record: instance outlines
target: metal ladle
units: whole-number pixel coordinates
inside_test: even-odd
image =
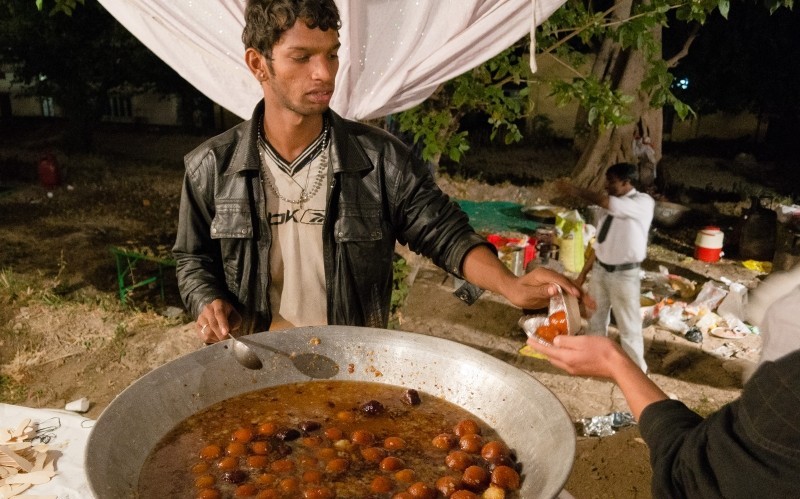
[[[328,357],[317,353],[312,353],[290,354],[265,345],[259,345],[259,346],[279,355],[287,357],[298,371],[307,376],[314,379],[327,379],[331,378],[337,374],[339,370],[339,366],[335,361]]]
[[[248,369],[254,370],[258,370],[263,367],[263,363],[252,348],[237,338],[232,334],[229,335],[232,343],[232,350],[234,357],[239,364]]]
[[[262,368],[263,364],[253,347],[258,348],[262,348],[274,353],[288,358],[299,372],[313,379],[328,379],[334,377],[339,371],[339,366],[335,361],[326,356],[311,352],[296,354],[290,354],[266,345],[254,343],[252,347],[237,338],[231,334],[232,348],[234,356],[238,363],[244,367],[253,370],[258,370]]]

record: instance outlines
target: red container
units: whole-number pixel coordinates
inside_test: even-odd
[[[723,241],[724,235],[718,227],[708,226],[698,232],[695,242],[695,248],[694,257],[700,261],[709,262],[715,262],[719,261],[722,254]]]
[[[696,247],[695,252],[695,258],[698,260],[711,263],[719,261],[721,256],[721,248],[708,248]]]
[[[499,235],[500,234],[490,234],[486,236],[487,241],[494,245],[498,249],[508,244],[509,239]]]
[[[524,249],[524,268],[527,269],[528,263],[536,258],[536,239],[529,239],[527,244]]]
[[[56,158],[53,154],[47,154],[39,160],[37,169],[38,179],[41,185],[47,189],[51,189],[60,185],[61,181],[58,162]]]

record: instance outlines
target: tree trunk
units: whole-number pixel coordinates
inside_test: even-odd
[[[94,132],[99,124],[103,113],[105,100],[108,99],[107,88],[101,87],[95,87],[85,84],[79,84],[76,80],[67,85],[56,94],[55,100],[62,106],[67,123],[64,136],[64,150],[72,152],[88,152],[92,149]]]
[[[646,70],[646,62],[642,53],[633,49],[625,49],[608,37],[601,47],[592,69],[592,74],[602,80],[610,82],[613,89],[635,97],[627,110],[633,121],[628,124],[600,131],[595,129],[576,141],[576,145],[582,152],[572,172],[572,181],[578,185],[593,189],[600,189],[604,182],[604,173],[607,167],[618,162],[638,163],[632,148],[634,131],[638,128],[643,137],[650,137],[658,161],[661,157],[663,125],[663,113],[661,108],[653,109],[649,106],[650,96],[641,89]],[[613,18],[620,21],[629,18],[634,0],[617,0]],[[580,110],[577,117],[585,122],[585,110]],[[657,27],[656,40],[660,41],[661,30]]]
[[[67,125],[63,139],[64,143],[62,145],[65,151],[86,153],[91,150],[93,143],[93,135],[96,127],[97,117],[91,105],[87,105],[85,100],[81,102],[72,101],[63,103],[63,107]]]

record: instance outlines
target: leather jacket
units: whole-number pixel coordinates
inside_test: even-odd
[[[414,159],[405,145],[382,129],[345,119],[329,110],[332,135],[331,168],[328,176],[326,217],[323,226],[323,247],[328,317],[328,324],[376,327],[387,327],[393,283],[393,259],[396,241],[408,245],[411,250],[429,257],[437,265],[461,279],[461,264],[466,254],[477,245],[490,245],[469,226],[467,215],[438,188],[426,166]],[[263,100],[255,109],[252,118],[207,141],[185,156],[185,175],[183,184],[177,236],[173,251],[177,264],[178,286],[189,313],[196,318],[207,304],[217,298],[225,299],[234,305],[243,317],[242,335],[268,330],[271,319],[268,289],[270,285],[269,254],[272,233],[267,223],[257,143],[257,124],[264,111]]]

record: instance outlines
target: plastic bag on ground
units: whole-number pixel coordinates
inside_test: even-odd
[[[580,419],[578,422],[582,429],[583,436],[597,436],[601,437],[613,435],[619,429],[637,424],[631,413],[625,412],[614,412],[606,415]]]
[[[686,312],[690,314],[697,315],[704,311],[714,311],[729,292],[720,284],[710,280],[704,283],[698,295],[693,302],[686,306]]]
[[[684,304],[677,304],[668,305],[661,308],[658,313],[658,325],[675,333],[684,334],[689,330],[689,326],[683,319]]]
[[[720,303],[717,308],[717,313],[722,316],[731,315],[739,319],[743,319],[745,316],[745,312],[747,301],[747,288],[743,285],[732,281],[729,285],[729,290],[727,294]]]
[[[746,287],[739,283],[731,282],[729,285],[729,292],[717,308],[717,314],[723,318],[729,329],[738,335],[745,335],[751,332],[747,325],[743,322],[746,316],[748,297],[748,291]]]

